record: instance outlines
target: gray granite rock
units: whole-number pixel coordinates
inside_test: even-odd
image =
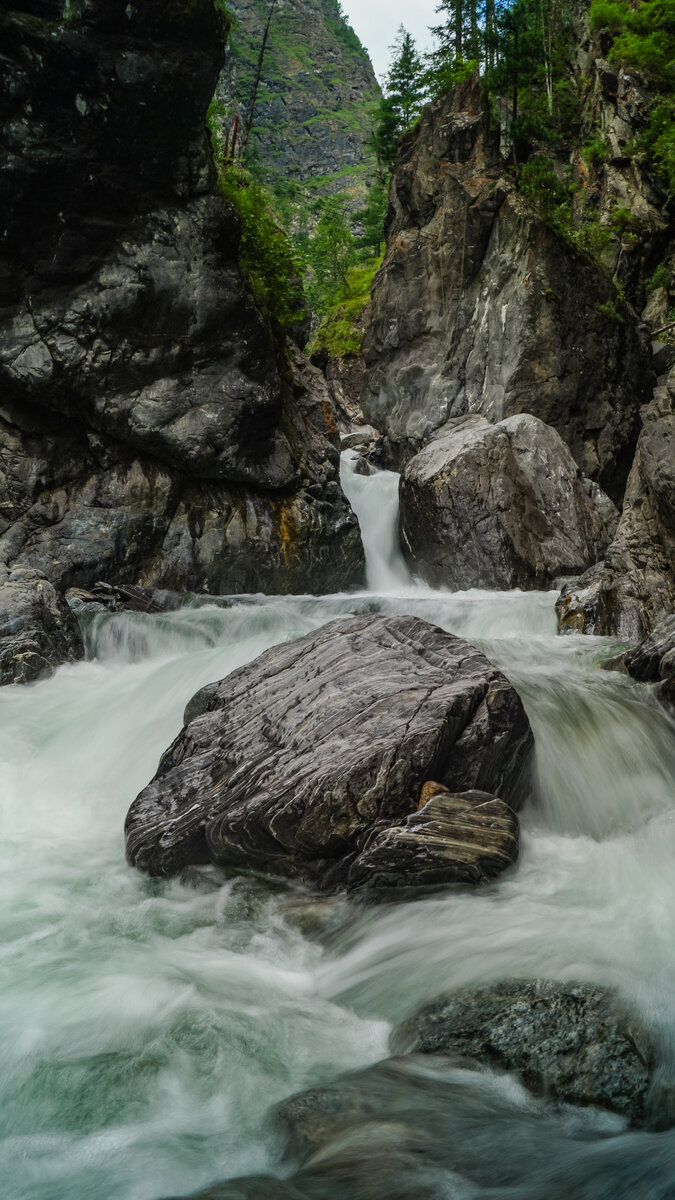
[[[627,640],[643,641],[660,620],[671,613],[675,606],[675,370],[671,370],[667,380],[655,390],[653,400],[643,411],[643,424],[626,490],[620,522],[615,536],[604,557],[581,576],[564,587],[556,606],[561,631],[618,636]]]
[[[505,174],[499,133],[477,79],[472,79],[426,106],[419,127],[406,137],[398,157],[390,191],[386,255],[375,281],[363,345],[366,368],[362,405],[365,418],[386,435],[401,463],[407,460],[450,418],[476,412],[495,422],[519,412],[531,413],[558,430],[583,473],[596,480],[616,503],[620,500],[639,430],[639,407],[648,398],[653,380],[649,341],[631,309],[618,302],[614,285],[603,270],[538,219]]]
[[[530,414],[518,414],[493,425],[478,415],[451,420],[405,467],[401,481],[400,535],[402,548],[412,571],[430,585],[458,589],[478,587],[495,588],[547,588],[556,577],[578,571],[597,560],[609,543],[618,523],[618,511],[597,485],[584,478],[558,432]]]
[[[66,602],[44,575],[32,570],[18,568],[13,571],[0,573],[0,685],[31,682],[50,676],[58,665],[69,662],[74,662],[84,657],[84,648],[77,621]]]
[[[373,845],[379,834],[399,826],[419,808],[421,786],[432,779],[456,794],[479,789],[516,808],[522,799],[522,777],[532,745],[532,734],[519,698],[504,676],[472,646],[415,617],[364,616],[337,620],[299,640],[276,647],[226,678],[188,709],[190,722],[163,756],[156,776],[132,804],[125,824],[128,861],[153,875],[171,875],[187,864],[208,861],[227,866],[255,868],[305,878],[326,891],[381,881],[386,852]],[[407,827],[411,836],[404,864],[405,833],[397,832],[398,879],[413,887],[417,861],[427,882],[423,838],[434,839],[438,830],[424,812]],[[443,872],[437,842],[433,882],[454,881],[465,869],[449,845]],[[449,840],[458,812],[441,817]],[[473,816],[476,863],[482,855],[477,844],[480,818]],[[494,830],[486,823],[486,859],[490,858]],[[496,802],[493,816],[506,816]]]

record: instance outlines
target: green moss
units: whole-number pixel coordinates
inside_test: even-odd
[[[219,189],[237,210],[241,223],[240,265],[258,303],[273,330],[286,330],[303,318],[305,308],[301,279],[305,269],[305,265],[283,228],[274,208],[269,193],[246,171],[231,164],[224,164],[219,171]]]
[[[614,302],[609,301],[604,303],[598,303],[593,307],[597,313],[617,322],[624,323],[624,317],[618,310]]]
[[[343,357],[360,353],[362,341],[362,332],[358,326],[365,310],[370,302],[371,284],[382,263],[382,256],[351,268],[347,277],[347,287],[340,293],[333,307],[317,331],[311,343],[310,352],[324,351],[333,357]]]

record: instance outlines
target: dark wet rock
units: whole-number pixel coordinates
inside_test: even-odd
[[[653,402],[643,410],[643,425],[625,495],[623,509],[617,532],[603,559],[578,579],[565,586],[556,605],[561,631],[618,636],[627,640],[643,641],[662,618],[669,615],[675,606],[675,371],[671,371],[665,384],[655,389]]]
[[[649,638],[624,656],[625,668],[630,676],[642,682],[658,683],[657,697],[675,717],[675,613],[658,623]]]
[[[73,611],[101,611],[116,612],[127,611],[151,614],[158,614],[175,611],[183,606],[184,598],[178,594],[159,589],[144,588],[137,585],[113,585],[98,580],[90,590],[80,588],[67,589],[66,599]]]
[[[564,984],[548,981],[516,981],[476,988],[466,988],[434,1000],[393,1032],[391,1043],[393,1051],[457,1055],[497,1069],[517,1073],[527,1088],[570,1104],[599,1106],[614,1111],[638,1125],[645,1123],[654,1048],[639,1021],[628,1014],[611,991],[583,984]]]
[[[204,118],[224,55],[222,20],[211,0],[170,6],[156,0],[126,6],[107,0],[95,7],[46,1],[38,7],[26,0],[0,13],[0,39],[4,55],[0,89],[0,209],[3,215],[0,255],[0,562],[39,569],[59,588],[92,586],[95,582],[211,592],[326,590],[360,580],[363,565],[358,526],[339,488],[339,442],[335,415],[323,376],[269,328],[239,270],[239,218],[217,190]]]
[[[517,860],[519,848],[519,824],[515,813],[506,803],[487,793],[476,791],[453,795],[445,791],[429,798],[419,810],[407,817],[401,825],[391,827],[374,836],[349,870],[349,887],[356,888],[363,886],[370,889],[412,886],[420,887],[451,883],[480,883],[495,877]]]
[[[172,1197],[167,1200],[310,1200],[310,1194],[304,1188],[294,1186],[291,1182],[280,1180],[270,1176],[261,1175],[235,1179],[192,1193],[187,1197]]]
[[[351,886],[350,869],[356,871],[355,887],[378,877],[378,859],[358,861],[383,831],[399,826],[417,810],[422,783],[433,779],[456,794],[479,789],[517,808],[533,738],[521,702],[505,678],[472,646],[415,617],[364,616],[338,620],[299,640],[274,648],[220,682],[215,692],[201,693],[196,706],[208,709],[186,726],[162,759],[156,776],[133,803],[125,823],[128,861],[151,874],[172,875],[188,863],[211,861],[220,865],[263,870],[305,878],[326,891]],[[425,817],[412,823],[411,862],[419,855]],[[449,855],[447,880],[455,880],[458,868]],[[413,872],[407,867],[406,883],[413,885]],[[404,848],[400,830],[397,854]]]
[[[0,573],[0,685],[15,683],[25,684],[51,675],[56,667],[64,663],[75,662],[84,657],[84,648],[77,621],[66,602],[46,577],[35,571],[18,568],[12,571]]]
[[[367,373],[361,400],[365,417],[386,436],[401,463],[417,451],[451,418],[474,412],[495,421],[526,411],[555,428],[570,448],[577,465],[617,502],[622,494],[639,429],[639,405],[647,399],[653,380],[649,342],[633,311],[618,303],[612,279],[536,217],[504,175],[498,125],[490,120],[484,94],[473,79],[426,107],[419,128],[404,139],[391,185],[385,260],[373,284],[371,308],[363,342]]]
[[[430,585],[452,588],[548,588],[556,577],[590,566],[607,547],[618,523],[618,512],[597,485],[584,478],[557,431],[529,414],[519,414],[493,425],[480,416],[451,420],[406,466],[401,479],[400,535],[403,550],[411,569]]]

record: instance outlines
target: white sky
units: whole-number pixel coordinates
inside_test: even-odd
[[[378,80],[387,71],[391,55],[389,49],[395,38],[399,25],[403,24],[413,37],[419,51],[431,48],[431,40],[427,27],[443,22],[435,15],[436,0],[400,0],[342,0],[342,7],[351,25],[370,54]]]

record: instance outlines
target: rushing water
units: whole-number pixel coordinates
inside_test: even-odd
[[[355,477],[349,460],[344,473],[369,547],[369,593],[323,597],[246,597],[157,617],[95,615],[86,627],[90,659],[36,686],[0,690],[2,923],[0,998],[0,1196],[7,1200],[150,1200],[187,1193],[214,1180],[275,1168],[275,1144],[264,1123],[269,1107],[294,1091],[385,1057],[390,1024],[447,987],[514,976],[585,980],[616,986],[660,1037],[663,1085],[668,1086],[675,1037],[674,747],[673,728],[644,687],[596,667],[618,649],[610,640],[556,637],[552,594],[444,594],[413,585],[394,548],[396,476]],[[524,698],[537,740],[536,791],[522,815],[523,853],[517,869],[480,891],[454,889],[416,902],[371,908],[328,900],[313,905],[301,889],[201,870],[183,881],[151,882],[125,866],[122,831],[127,805],[152,775],[193,691],[280,641],[302,635],[335,616],[371,609],[414,612],[478,643],[507,673]],[[513,1081],[460,1072],[421,1091],[443,1116],[449,1139],[436,1171],[444,1197],[504,1200],[660,1200],[675,1196],[674,1134],[626,1133],[614,1118],[559,1114],[525,1096]]]

